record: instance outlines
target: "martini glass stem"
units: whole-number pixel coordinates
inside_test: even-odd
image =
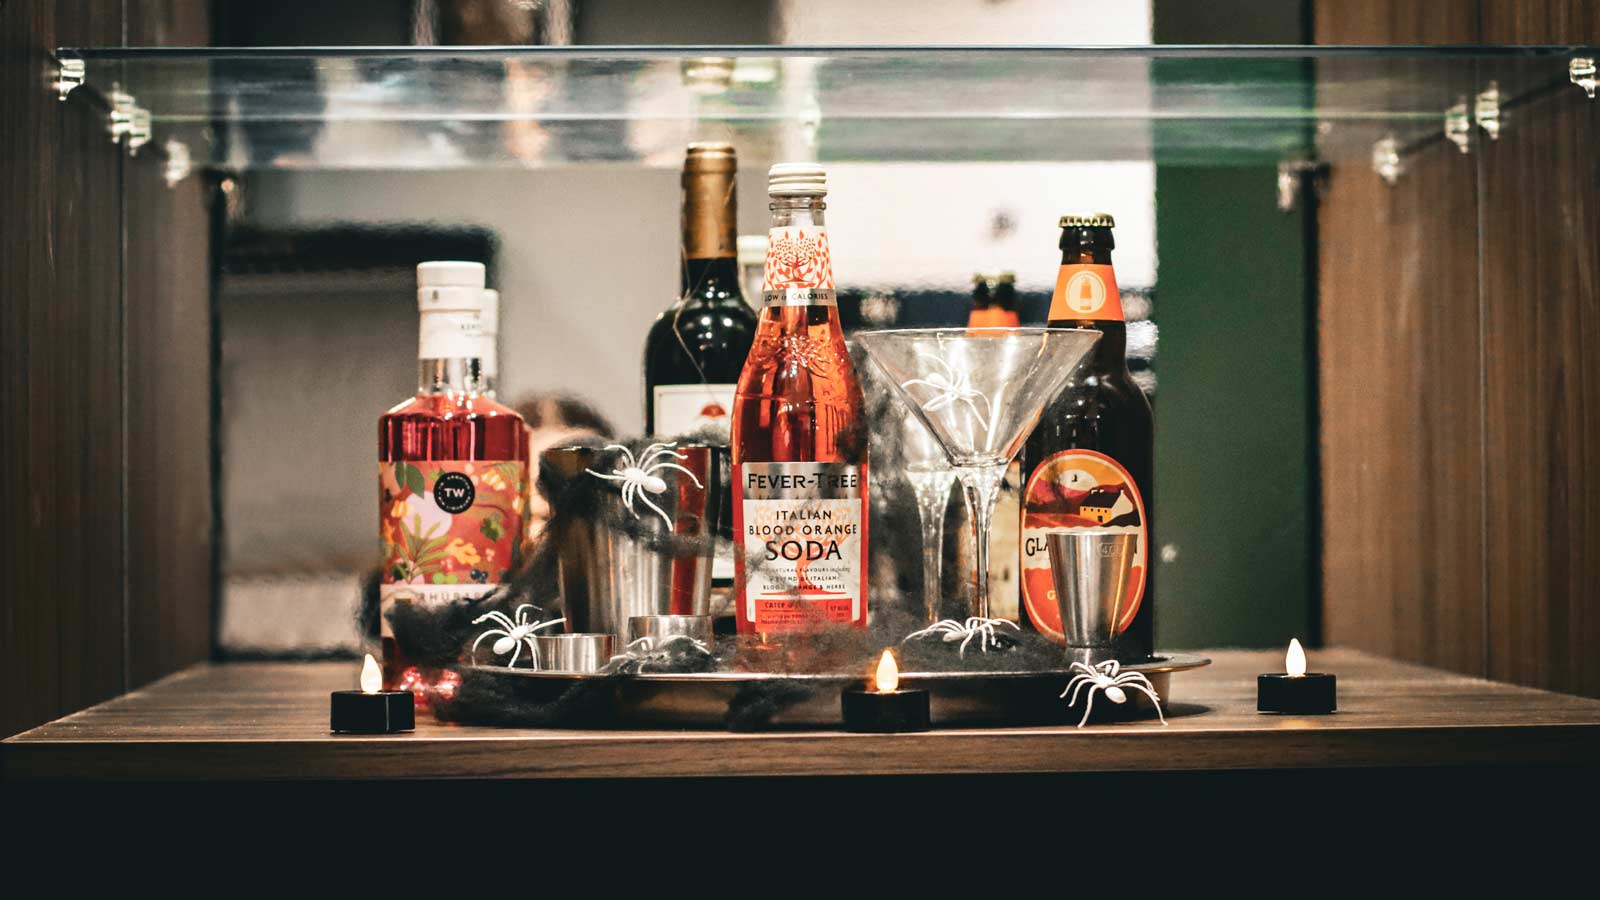
[[[942,561],[944,528],[943,519],[944,509],[935,510],[929,509],[923,511],[922,529],[924,542],[923,581],[928,623],[933,624],[939,620],[942,595]]]
[[[990,466],[959,467],[958,471],[969,513],[974,522],[976,569],[976,587],[974,615],[983,618],[990,618],[989,583],[989,539],[993,513],[1007,466],[1006,462]]]
[[[945,468],[936,470],[907,472],[907,476],[913,486],[918,505],[923,541],[923,587],[928,624],[934,624],[940,617],[942,594],[942,567],[944,523],[951,485],[955,479],[954,471]]]

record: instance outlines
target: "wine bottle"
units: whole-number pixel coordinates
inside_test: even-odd
[[[683,194],[680,299],[658,316],[648,335],[644,354],[645,430],[652,435],[675,436],[711,427],[727,433],[735,386],[749,351],[756,327],[756,314],[744,300],[737,261],[735,176],[737,167],[734,147],[725,143],[695,143],[688,146],[682,177]]]

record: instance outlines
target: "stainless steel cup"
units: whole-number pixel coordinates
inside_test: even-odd
[[[713,632],[712,617],[708,615],[653,615],[649,616],[634,616],[629,619],[626,642],[631,643],[639,638],[648,637],[658,646],[668,638],[683,636],[699,642],[709,649],[713,644]]]
[[[538,668],[543,671],[586,673],[596,672],[608,662],[613,654],[614,638],[611,634],[578,633],[534,637],[539,653],[537,661]]]
[[[1056,596],[1064,633],[1069,650],[1110,651],[1115,635],[1115,625],[1126,606],[1130,584],[1130,574],[1138,546],[1138,536],[1133,533],[1101,531],[1068,531],[1047,533],[1047,544]]]
[[[715,530],[725,504],[727,447],[685,444],[670,448],[676,457],[649,448],[631,459],[618,449],[578,447],[548,449],[541,456],[540,485],[555,512],[548,531],[557,551],[560,587],[568,624],[576,632],[607,633],[622,638],[632,616],[708,615]]]

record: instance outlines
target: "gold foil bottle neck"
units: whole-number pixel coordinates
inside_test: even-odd
[[[736,256],[736,184],[737,158],[733,145],[725,142],[699,142],[688,145],[682,178],[684,193],[682,219],[683,251],[685,259],[731,258]]]
[[[684,172],[689,173],[717,172],[734,173],[737,167],[737,158],[734,146],[726,142],[695,142],[687,146]]]

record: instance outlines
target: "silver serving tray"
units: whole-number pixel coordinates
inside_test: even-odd
[[[598,691],[583,704],[588,712],[575,725],[706,727],[752,729],[840,726],[840,694],[845,688],[863,685],[862,676],[741,672],[610,674],[557,672],[474,665],[468,670],[486,677],[509,680],[504,685],[529,702],[555,703],[571,691]],[[1066,669],[1007,672],[901,672],[901,687],[929,690],[933,724],[941,726],[1034,724],[1078,721],[1083,715],[1082,699],[1071,707],[1059,695],[1075,673]],[[1121,669],[1145,674],[1165,704],[1172,704],[1172,674],[1209,665],[1207,657],[1164,653],[1142,663],[1127,665]],[[1091,721],[1110,721],[1154,716],[1154,709],[1142,692],[1128,690],[1128,702],[1120,706],[1098,696]]]

